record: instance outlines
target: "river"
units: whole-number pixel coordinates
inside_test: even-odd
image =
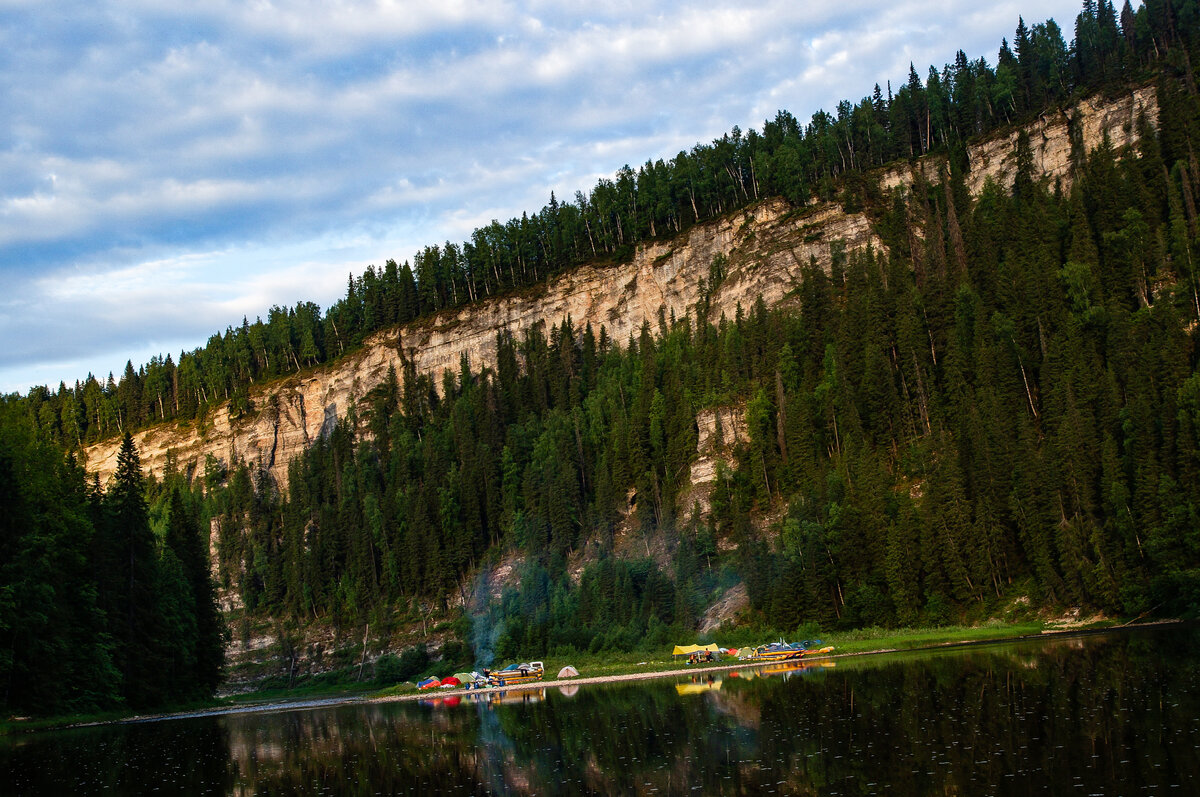
[[[1007,794],[1200,794],[1200,630],[1171,627],[846,659],[800,667],[749,668],[671,680],[577,686],[403,703],[280,706],[255,711],[71,729],[0,739],[0,793],[417,794]]]

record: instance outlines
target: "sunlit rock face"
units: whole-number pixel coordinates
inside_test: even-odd
[[[836,251],[885,250],[866,217],[830,202],[797,209],[780,199],[767,199],[748,208],[694,227],[675,238],[640,246],[629,263],[586,265],[541,285],[450,311],[372,336],[359,350],[331,364],[253,389],[253,410],[241,418],[231,419],[227,406],[212,411],[203,424],[164,424],[134,435],[145,470],[159,476],[168,466],[202,475],[208,454],[226,466],[236,460],[262,466],[281,486],[286,484],[288,463],[323,433],[356,401],[385,380],[390,366],[400,372],[403,359],[411,360],[419,372],[431,374],[438,386],[445,370],[457,373],[464,355],[474,371],[493,365],[498,334],[506,331],[518,338],[538,324],[556,325],[568,318],[577,328],[590,324],[598,336],[602,327],[610,340],[623,344],[648,323],[653,334],[673,319],[696,318],[699,304],[708,291],[707,320],[735,317],[739,307],[748,312],[760,298],[768,308],[787,304],[810,262],[828,270]],[[1072,141],[1089,152],[1107,138],[1116,149],[1135,141],[1141,113],[1152,126],[1158,121],[1154,88],[1147,87],[1111,100],[1085,100],[1073,108],[1043,116],[1027,127],[1035,168],[1051,181],[1068,188],[1072,172]],[[970,147],[968,187],[977,194],[989,178],[1001,186],[1010,187],[1015,170],[1014,148],[1019,130],[1013,130]],[[945,160],[934,157],[880,171],[875,176],[883,190],[903,188],[916,179],[937,180]],[[86,449],[86,465],[105,484],[115,470],[119,440],[109,440]],[[710,482],[715,468],[709,452],[702,451],[693,486]],[[713,288],[709,271],[718,255],[725,257],[724,277]]]
[[[507,331],[518,338],[537,325],[557,325],[567,318],[578,327],[590,324],[597,336],[603,331],[611,341],[623,344],[647,322],[654,333],[671,319],[696,318],[697,305],[706,291],[710,292],[706,316],[714,322],[750,309],[760,297],[767,306],[779,305],[798,284],[802,269],[813,262],[828,270],[835,244],[849,251],[882,246],[864,215],[844,213],[835,203],[795,211],[783,200],[772,199],[706,224],[698,225],[673,240],[641,246],[629,263],[598,266],[586,265],[540,286],[435,315],[415,323],[375,334],[360,350],[336,362],[252,391],[254,410],[242,419],[231,419],[227,406],[215,410],[203,425],[163,424],[134,436],[144,467],[158,475],[167,467],[169,451],[177,469],[203,473],[207,454],[227,465],[235,460],[260,465],[285,485],[289,461],[330,428],[349,406],[387,378],[389,367],[402,371],[402,358],[412,361],[419,372],[431,374],[439,386],[444,370],[457,374],[464,355],[474,371],[494,365],[498,333]],[[87,465],[105,483],[115,469],[119,441],[113,439],[87,449]],[[718,254],[726,258],[724,278],[712,289],[710,268]]]
[[[1115,151],[1138,142],[1139,118],[1143,116],[1152,129],[1157,127],[1158,111],[1156,92],[1151,85],[1114,98],[1088,98],[1069,108],[1043,114],[1032,123],[997,134],[969,146],[967,152],[969,168],[965,181],[972,195],[978,195],[989,179],[1005,190],[1011,190],[1017,167],[1015,153],[1020,132],[1027,133],[1035,172],[1048,181],[1051,187],[1058,183],[1064,192],[1070,189],[1074,177],[1073,140],[1078,155],[1089,153],[1101,144],[1106,136]],[[947,162],[943,156],[934,156],[885,169],[879,174],[879,186],[885,191],[909,184],[919,175],[928,182],[937,182]]]

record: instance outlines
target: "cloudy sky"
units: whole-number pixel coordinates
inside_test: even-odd
[[[392,257],[402,262],[423,245],[464,239],[478,225],[541,208],[552,190],[567,198],[624,165],[672,155],[738,126],[749,130],[785,107],[800,118],[907,78],[910,60],[921,75],[952,60],[959,48],[994,65],[1001,37],[1011,38],[1020,14],[1030,24],[1054,17],[1069,40],[1080,0],[923,0],[800,2],[795,0],[584,2],[252,0],[0,1],[0,393],[121,371],[125,363],[203,345],[209,335],[279,305],[311,300],[325,307],[344,294],[347,276]]]

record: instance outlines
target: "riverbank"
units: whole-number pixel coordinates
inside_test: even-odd
[[[823,646],[834,646],[837,657],[954,644],[1016,639],[1044,634],[1048,629],[1044,623],[1009,624],[993,623],[980,626],[960,626],[908,629],[865,629],[820,635]],[[547,674],[557,673],[563,666],[575,666],[582,676],[570,679],[572,683],[605,682],[591,679],[615,678],[622,680],[664,677],[712,669],[734,669],[747,666],[744,661],[739,665],[731,661],[714,666],[682,666],[683,657],[671,657],[665,649],[655,657],[648,658],[645,652],[619,653],[580,653],[546,656],[544,662]],[[778,634],[739,632],[727,637],[717,634],[713,640],[722,648],[743,648],[769,641]],[[371,697],[389,699],[404,697],[417,700],[430,693],[419,691],[413,684],[400,684],[374,692]],[[535,682],[544,686],[548,681]]]
[[[569,657],[546,657],[546,671],[550,674],[571,663],[583,674],[574,678],[555,678],[503,689],[439,689],[420,691],[411,684],[400,684],[388,688],[332,690],[322,695],[296,689],[293,693],[250,694],[220,701],[207,706],[182,708],[178,711],[132,715],[98,714],[85,717],[7,720],[0,725],[0,736],[34,731],[169,719],[265,711],[285,711],[344,703],[412,701],[454,696],[498,694],[525,689],[538,689],[680,677],[773,666],[733,661],[711,665],[680,666],[676,659],[643,659],[635,653],[617,654],[576,654]],[[1083,633],[1088,630],[1109,630],[1114,623],[1099,624],[1096,628],[1053,629],[1041,623],[1004,624],[994,623],[976,626],[921,629],[862,629],[824,636],[824,645],[834,645],[834,653],[806,659],[810,663],[827,663],[870,655],[974,645]]]
[[[131,793],[344,791],[348,783],[366,784],[379,793],[519,792],[799,794],[871,792],[920,793],[1124,793],[1179,790],[1200,781],[1195,717],[1200,716],[1200,693],[1195,690],[1197,625],[1056,633],[1014,642],[981,641],[746,668],[731,663],[678,676],[601,685],[551,681],[522,690],[434,691],[416,702],[386,705],[361,698],[238,708],[243,714],[35,733],[0,741],[0,781],[21,794],[89,793],[105,789]]]
[[[599,654],[546,657],[546,673],[556,673],[561,667],[572,663],[582,674],[569,680],[556,678],[500,689],[439,689],[420,691],[411,683],[384,688],[344,690],[321,694],[299,692],[245,695],[201,707],[134,716],[94,715],[83,717],[8,720],[0,725],[0,735],[55,729],[261,711],[298,710],[321,706],[370,702],[400,702],[452,697],[495,695],[526,690],[691,676],[768,667],[778,665],[730,661],[709,665],[680,666],[679,662],[668,659],[639,659],[636,653],[604,656]],[[1174,619],[1120,626],[1112,622],[1056,628],[1040,624],[990,624],[984,626],[897,630],[868,629],[825,635],[823,644],[836,648],[831,654],[804,658],[803,662],[827,664],[860,657],[971,646],[1109,631],[1116,629],[1178,624]]]
[[[978,627],[962,629],[930,629],[901,634],[894,633],[874,638],[870,636],[839,640],[838,635],[831,635],[824,642],[834,648],[835,652],[779,662],[730,661],[714,664],[692,665],[681,668],[674,662],[651,661],[639,662],[644,668],[630,672],[583,676],[584,668],[578,668],[582,675],[564,679],[553,678],[501,688],[475,689],[436,689],[417,691],[413,688],[385,690],[363,698],[363,702],[402,702],[551,688],[693,676],[739,670],[743,671],[784,666],[825,665],[835,664],[840,660],[899,653],[949,649],[1117,630],[1116,626],[1109,624],[1091,628],[1084,627],[1048,629],[1040,625]],[[1173,620],[1140,624],[1139,627],[1178,623]],[[546,673],[557,670],[547,662]]]

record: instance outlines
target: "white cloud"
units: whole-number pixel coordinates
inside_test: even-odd
[[[816,109],[867,96],[875,83],[905,81],[911,59],[920,73],[953,59],[955,48],[993,62],[1001,36],[1010,36],[1020,12],[1030,24],[1053,12],[1069,39],[1078,1],[1053,0],[1034,9],[1011,3],[890,3],[849,0],[838,4],[679,2],[418,2],[215,1],[185,6],[162,0],[126,0],[120,3],[5,3],[0,22],[0,236],[0,333],[15,344],[0,355],[0,390],[61,370],[50,382],[82,376],[77,365],[149,350],[147,341],[203,341],[217,329],[303,298],[327,304],[343,293],[347,272],[392,257],[404,261],[421,245],[465,238],[478,225],[539,209],[553,189],[564,202],[624,164],[636,165],[718,137],[735,125],[755,127],[784,107],[806,121]]]

